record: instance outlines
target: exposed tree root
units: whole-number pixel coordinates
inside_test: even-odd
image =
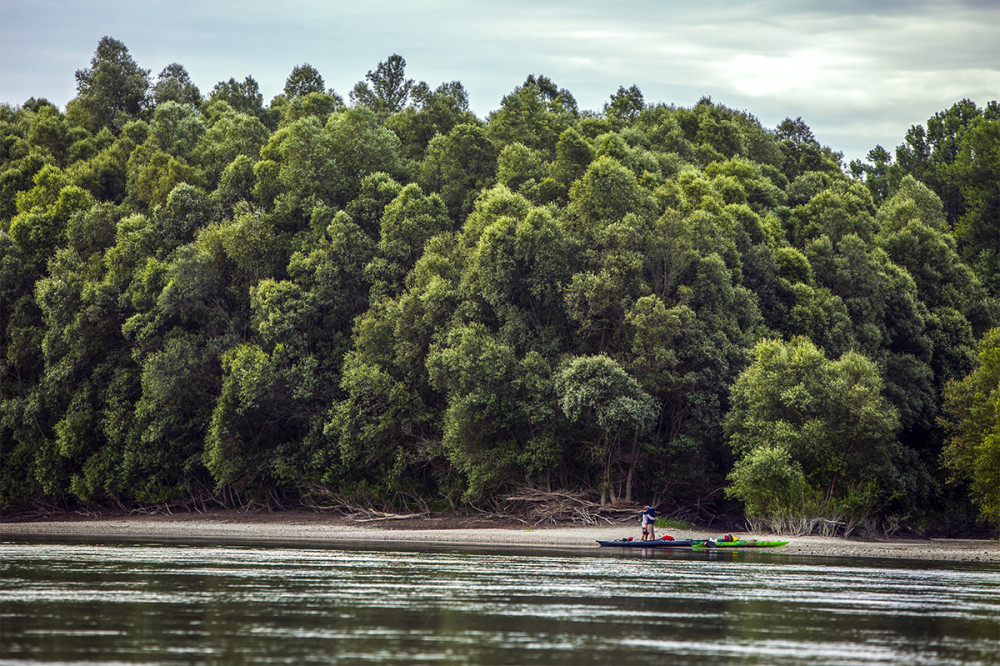
[[[556,524],[568,522],[581,522],[588,525],[597,525],[605,523],[611,525],[635,519],[642,507],[634,505],[603,506],[583,493],[571,491],[546,491],[528,488],[524,488],[500,499],[511,505],[512,513],[521,516],[536,526],[545,523]]]

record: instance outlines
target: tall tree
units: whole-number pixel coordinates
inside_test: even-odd
[[[108,127],[115,133],[119,132],[129,120],[140,117],[149,106],[150,70],[140,68],[131,56],[123,43],[111,37],[105,36],[100,41],[88,69],[76,70],[77,96],[70,104],[67,111],[72,121],[96,133],[101,127]]]
[[[376,69],[367,73],[364,80],[357,83],[350,93],[350,98],[356,104],[371,108],[379,117],[383,118],[404,108],[408,101],[414,84],[413,80],[405,78],[406,59],[394,53],[385,61],[380,62]]]
[[[618,126],[624,126],[633,123],[645,107],[644,99],[641,91],[635,84],[626,89],[623,85],[619,87],[616,93],[612,95],[610,101],[604,105],[604,114]]]
[[[324,81],[318,70],[308,63],[295,66],[289,76],[286,80],[284,88],[284,94],[290,100],[317,92],[321,93],[325,92],[324,85]]]
[[[652,428],[658,413],[658,405],[618,363],[605,356],[574,358],[556,377],[555,386],[560,407],[570,422],[580,428],[580,437],[602,472],[600,483],[602,502],[616,503],[619,498],[627,502],[632,502],[632,484],[641,446],[641,437]]]
[[[166,102],[171,101],[181,104],[188,104],[198,108],[202,101],[200,90],[191,80],[187,71],[181,64],[173,63],[161,70],[152,89],[152,98],[154,105],[158,106]]]
[[[263,97],[259,89],[259,83],[251,76],[247,76],[242,83],[233,78],[215,84],[209,98],[209,102],[225,101],[233,110],[264,120],[266,114],[263,105]]]

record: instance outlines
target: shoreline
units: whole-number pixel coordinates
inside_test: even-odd
[[[111,517],[78,517],[0,523],[0,538],[7,540],[19,537],[39,538],[126,539],[212,540],[260,543],[294,542],[333,545],[340,543],[380,545],[386,542],[467,546],[494,546],[550,549],[597,549],[596,539],[612,540],[626,536],[640,537],[638,524],[633,522],[601,526],[568,525],[528,527],[509,521],[447,519],[428,517],[362,522],[347,517],[324,514],[251,514],[224,512],[217,514],[134,515]],[[1000,542],[993,540],[963,539],[907,539],[863,540],[811,536],[801,537],[731,532],[737,536],[749,539],[777,539],[790,541],[788,545],[772,551],[788,555],[904,559],[1000,563]],[[667,533],[678,539],[700,539],[720,536],[717,530],[695,528],[684,530],[658,530],[657,536]]]

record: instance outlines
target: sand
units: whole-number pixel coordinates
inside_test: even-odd
[[[573,549],[597,549],[597,539],[610,540],[627,536],[639,537],[638,525],[581,526],[577,525],[526,527],[516,523],[427,518],[392,521],[361,522],[344,517],[321,514],[249,514],[229,512],[214,514],[189,514],[166,516],[77,517],[0,523],[0,538],[8,539],[26,536],[36,538],[111,539],[155,539],[255,543],[313,543],[317,545],[360,544],[383,545],[387,543],[473,545],[512,547]],[[733,532],[737,537],[788,540],[788,545],[772,551],[790,555],[883,558],[1000,563],[1000,542],[993,540],[951,539],[906,539],[860,540],[811,536],[801,537]],[[718,537],[718,530],[693,528],[689,530],[666,530],[677,539]]]

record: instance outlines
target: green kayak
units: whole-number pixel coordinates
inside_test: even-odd
[[[727,541],[712,541],[708,541],[692,544],[692,548],[697,549],[730,548],[772,548],[788,545],[788,541],[741,540]]]

